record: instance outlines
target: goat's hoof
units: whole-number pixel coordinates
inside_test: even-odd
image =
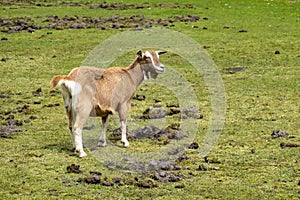
[[[104,147],[108,144],[107,143],[103,141],[99,141],[97,145],[99,147]]]
[[[80,159],[81,158],[87,157],[87,154],[85,152],[81,152],[79,155]]]
[[[122,140],[123,145],[125,148],[130,147],[128,140],[127,142],[123,142]]]

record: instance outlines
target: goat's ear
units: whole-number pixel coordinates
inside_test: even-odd
[[[139,50],[137,53],[137,54],[141,59],[143,55],[143,54],[142,50]]]
[[[159,50],[161,51],[157,51],[155,52],[159,55],[167,53],[167,51],[165,51]]]

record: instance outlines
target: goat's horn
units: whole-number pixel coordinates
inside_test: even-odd
[[[158,55],[159,55],[167,53],[167,51],[165,51],[159,50],[161,51],[157,51]]]
[[[139,50],[137,53],[138,56],[141,57],[142,57],[143,52],[141,51],[143,50]]]

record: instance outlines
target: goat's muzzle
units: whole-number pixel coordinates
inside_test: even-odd
[[[156,71],[157,73],[161,73],[164,72],[165,68],[165,66],[163,65],[158,65],[160,66],[156,67]]]

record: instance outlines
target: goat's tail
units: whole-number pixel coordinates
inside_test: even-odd
[[[56,87],[59,83],[60,80],[65,79],[66,79],[67,76],[64,76],[58,75],[54,77],[53,78],[50,82],[52,88]]]

